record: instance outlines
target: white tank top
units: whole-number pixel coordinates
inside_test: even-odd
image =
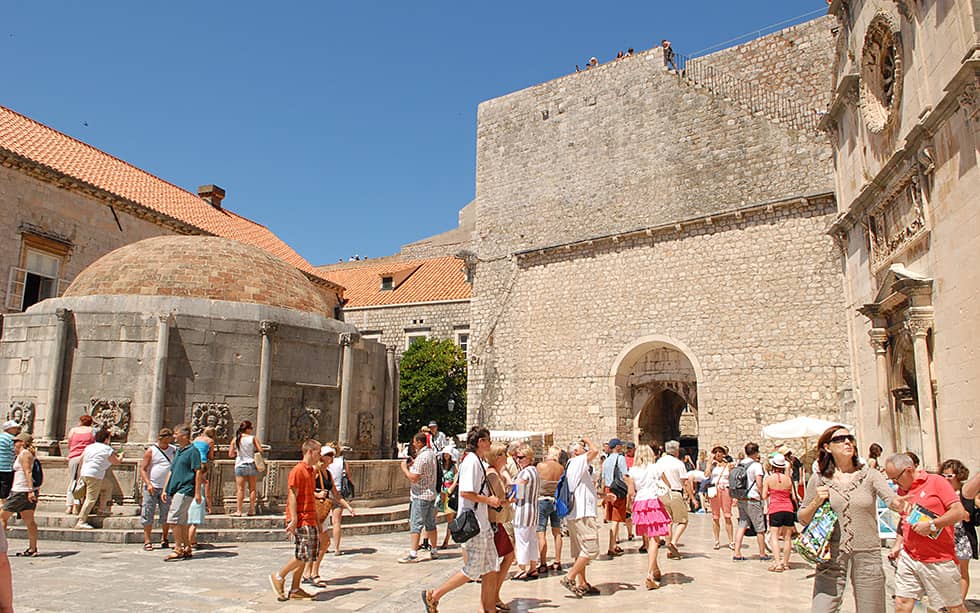
[[[151,456],[148,472],[150,483],[154,489],[162,489],[166,484],[167,476],[171,469],[172,464],[177,448],[170,444],[165,450],[160,448],[156,445],[150,446]]]
[[[244,464],[250,463],[254,464],[254,456],[255,452],[254,437],[253,435],[242,435],[238,445],[235,466],[238,467]]]
[[[11,488],[11,492],[27,492],[31,491],[28,487],[27,479],[25,474],[19,457],[15,459],[13,473],[13,482]],[[33,467],[33,455],[31,458],[31,464]]]

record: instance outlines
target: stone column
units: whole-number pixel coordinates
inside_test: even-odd
[[[170,315],[159,315],[158,322],[158,333],[154,373],[154,383],[149,418],[149,425],[147,435],[147,442],[156,442],[159,430],[163,427],[168,357],[169,353]]]
[[[342,349],[342,364],[341,381],[340,410],[337,443],[341,446],[349,444],[349,430],[351,395],[353,360],[353,344],[357,342],[357,335],[353,333],[344,333],[339,336]]]
[[[890,445],[890,450],[898,451],[898,442],[896,436],[895,412],[891,408],[888,375],[887,354],[888,334],[886,328],[873,328],[869,331],[870,343],[875,353],[876,375],[876,390],[877,424],[883,436],[883,442]]]
[[[906,327],[913,337],[913,351],[915,364],[917,399],[919,412],[923,454],[921,467],[931,472],[939,469],[939,442],[937,432],[937,422],[934,406],[930,361],[927,340],[928,333],[932,326],[931,307],[927,313],[912,306],[905,322]]]
[[[261,348],[259,382],[257,415],[255,433],[259,440],[268,443],[267,436],[272,374],[272,336],[278,328],[278,322],[263,319],[260,323],[261,343]]]
[[[69,310],[64,308],[57,308],[55,314],[56,320],[55,337],[53,343],[51,369],[48,384],[48,400],[44,422],[43,440],[53,444],[60,439],[59,427],[60,416],[61,394],[65,356],[65,348],[67,337],[67,330]]]
[[[383,422],[384,426],[384,433],[382,437],[382,457],[395,457],[391,454],[396,447],[398,432],[398,424],[395,415],[398,402],[397,393],[397,377],[395,363],[396,346],[392,345],[386,345],[386,391]]]

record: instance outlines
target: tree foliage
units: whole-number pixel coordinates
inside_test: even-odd
[[[399,441],[406,441],[422,427],[434,419],[439,425],[440,430],[450,435],[462,432],[465,427],[467,374],[465,358],[460,348],[450,339],[442,340],[419,339],[414,341],[402,356],[400,366]],[[449,409],[450,398],[455,404],[451,413]]]

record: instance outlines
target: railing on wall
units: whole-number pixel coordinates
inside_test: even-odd
[[[797,102],[774,93],[758,85],[741,80],[705,62],[700,58],[676,54],[675,59],[678,78],[721,97],[728,99],[754,113],[762,114],[776,122],[796,129],[816,132],[821,118],[817,111]],[[667,68],[673,69],[674,65]]]

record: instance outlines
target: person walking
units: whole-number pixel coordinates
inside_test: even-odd
[[[346,508],[352,516],[356,516],[356,512],[347,500],[342,496],[333,473],[329,468],[336,459],[336,449],[329,443],[321,446],[319,461],[315,468],[315,486],[316,504],[318,508],[329,501],[330,510],[321,518],[321,514],[318,509],[317,517],[319,536],[319,547],[317,555],[313,561],[306,564],[303,576],[303,582],[318,587],[326,587],[326,582],[319,575],[323,557],[329,551],[331,538],[329,530],[334,509],[342,511]],[[334,527],[339,520],[334,520]]]
[[[238,427],[235,438],[229,449],[228,456],[235,459],[236,505],[236,512],[230,515],[241,518],[244,499],[246,483],[249,490],[249,516],[255,515],[257,500],[257,482],[258,470],[256,464],[255,455],[261,448],[261,443],[253,433],[253,425],[251,421],[245,419]]]
[[[960,573],[960,582],[962,596],[965,602],[970,586],[970,578],[969,569],[970,559],[978,559],[978,542],[976,528],[980,521],[980,514],[975,498],[966,498],[962,493],[962,487],[969,477],[969,470],[961,461],[954,459],[950,459],[943,462],[940,468],[940,475],[947,479],[955,491],[960,494],[960,501],[967,513],[968,519],[956,524],[954,533],[956,557]]]
[[[714,544],[713,548],[717,550],[721,548],[720,539],[722,518],[723,518],[727,541],[725,546],[734,551],[732,515],[733,502],[729,490],[729,476],[733,465],[726,459],[727,451],[724,446],[715,446],[712,450],[712,456],[708,472],[710,476],[707,492],[710,504],[713,524]]]
[[[269,581],[279,601],[295,599],[312,599],[313,595],[300,588],[305,564],[315,560],[319,551],[319,539],[320,529],[317,525],[315,480],[316,466],[321,457],[320,453],[322,447],[318,441],[309,438],[301,445],[302,458],[288,474],[288,493],[286,515],[286,534],[294,540],[294,556],[278,571],[270,574]],[[291,589],[286,591],[286,577],[292,572]],[[319,497],[325,497],[327,492],[320,492]]]
[[[830,542],[830,560],[817,565],[813,588],[811,613],[827,613],[839,611],[843,604],[845,589],[849,579],[854,596],[855,609],[864,613],[882,613],[886,610],[885,583],[878,532],[876,498],[881,498],[895,511],[903,511],[904,503],[890,487],[882,474],[860,463],[854,437],[846,427],[838,425],[827,429],[818,439],[817,471],[810,476],[797,518],[803,526],[810,522],[819,508],[827,501],[838,516]]]
[[[765,540],[767,529],[761,496],[764,474],[764,470],[759,460],[760,456],[759,447],[755,442],[748,442],[744,448],[745,458],[729,473],[729,489],[733,499],[737,500],[739,523],[735,540],[733,560],[740,561],[747,559],[741,555],[742,542],[747,531],[751,528],[756,534],[760,561],[771,561],[772,557],[766,554]]]
[[[534,463],[533,449],[526,443],[522,443],[518,448],[516,458],[520,469],[514,480],[515,490],[513,525],[514,526],[516,559],[521,571],[513,578],[528,580],[538,578],[539,554],[536,533],[538,522],[538,507],[540,487],[540,477]]]
[[[625,479],[629,489],[628,501],[632,509],[633,524],[637,534],[643,538],[643,545],[648,557],[648,572],[645,578],[645,586],[650,590],[659,588],[662,575],[658,560],[660,538],[669,535],[671,520],[660,499],[669,489],[669,482],[656,462],[652,448],[644,444],[636,453],[633,467],[629,471]]]
[[[344,501],[349,503],[353,496],[353,489],[350,485],[350,480],[347,472],[345,459],[342,454],[351,448],[329,443],[327,445],[335,449],[335,454],[332,460],[326,464],[326,468],[331,474],[335,487]],[[331,510],[330,521],[332,528],[334,555],[338,556],[342,555],[341,543],[342,531],[342,517],[345,506],[336,503]],[[354,515],[352,508],[350,514]]]
[[[539,572],[562,571],[561,558],[563,541],[561,533],[561,518],[557,515],[555,493],[558,482],[564,473],[564,468],[559,459],[564,451],[553,445],[548,450],[546,458],[536,466],[540,480],[540,488],[538,504],[538,521],[537,532],[539,552]],[[547,531],[550,525],[555,550],[554,561],[550,566],[547,561],[548,557]]]
[[[200,435],[193,440],[192,444],[200,454],[202,466],[201,502],[193,501],[188,511],[189,537],[189,542],[192,549],[197,549],[199,545],[197,539],[197,531],[203,523],[205,516],[211,513],[211,503],[208,496],[209,476],[214,465],[214,453],[216,429],[213,425],[204,428]]]
[[[122,460],[113,448],[107,444],[110,438],[110,432],[105,429],[99,429],[95,434],[95,442],[87,446],[83,452],[79,474],[85,486],[84,500],[79,513],[77,522],[74,526],[75,529],[93,529],[94,527],[88,522],[89,516],[95,506],[99,503],[106,473],[111,466],[120,464]]]
[[[605,521],[610,524],[609,533],[609,546],[606,554],[611,558],[621,555],[625,552],[618,544],[619,524],[627,522],[627,500],[625,496],[621,498],[611,491],[612,484],[618,479],[622,479],[628,471],[627,463],[623,454],[624,444],[619,438],[612,438],[608,444],[610,452],[602,464],[602,471],[605,517]]]
[[[572,445],[570,449],[571,458],[566,468],[566,477],[568,486],[574,501],[567,522],[571,544],[571,551],[574,562],[567,575],[561,579],[561,584],[577,598],[600,593],[587,581],[586,568],[590,562],[598,557],[599,549],[598,526],[596,518],[597,506],[597,496],[594,479],[589,469],[599,452],[599,447],[588,438],[584,437]]]
[[[13,474],[16,457],[14,439],[21,432],[21,425],[16,421],[12,420],[8,420],[0,426],[0,470],[0,503],[4,502],[9,496],[13,482]]]
[[[434,590],[422,590],[421,597],[427,613],[436,613],[439,601],[451,591],[471,581],[481,581],[479,613],[496,613],[496,590],[499,562],[487,511],[489,507],[499,507],[502,503],[497,496],[490,494],[484,460],[491,446],[490,432],[486,428],[474,426],[466,436],[467,452],[460,465],[458,483],[460,502],[460,514],[470,510],[476,518],[481,531],[464,543],[465,561],[463,568]]]
[[[189,527],[189,511],[192,502],[202,503],[203,466],[199,450],[191,442],[191,430],[189,424],[179,424],[173,428],[177,449],[164,490],[170,505],[167,521],[173,526],[175,544],[172,554],[165,561],[186,560],[192,558],[193,552],[190,544]]]
[[[422,532],[426,532],[426,538],[431,543],[430,559],[438,559],[437,549],[436,512],[435,503],[439,487],[437,483],[437,460],[434,450],[427,445],[427,436],[421,432],[414,435],[412,442],[415,452],[415,457],[410,466],[406,463],[399,463],[403,473],[410,483],[410,527],[411,548],[408,554],[398,559],[398,563],[413,563],[418,561],[418,553]]]
[[[796,510],[797,502],[795,496],[795,488],[791,478],[787,473],[789,468],[787,460],[783,454],[777,453],[771,457],[769,463],[773,471],[763,480],[762,495],[762,500],[768,500],[769,527],[774,530],[773,545],[774,560],[767,570],[774,572],[781,572],[790,569],[789,561],[792,548],[792,533],[795,528]],[[779,538],[783,538],[783,545],[780,549]]]
[[[35,511],[37,507],[39,484],[34,482],[33,468],[36,456],[33,437],[24,431],[14,437],[14,450],[15,458],[12,469],[13,475],[10,492],[0,512],[0,522],[5,532],[10,517],[15,514],[19,514],[24,523],[28,533],[28,549],[15,555],[19,556],[34,557],[38,556],[38,529],[35,519]]]
[[[670,491],[664,498],[663,502],[667,512],[671,519],[671,534],[667,542],[668,552],[668,558],[681,559],[681,555],[678,549],[681,537],[688,526],[688,506],[684,498],[685,492],[690,490],[687,467],[679,458],[680,446],[678,441],[671,440],[664,443],[664,454],[656,461],[670,486]]]
[[[448,548],[451,535],[448,527],[455,518],[458,507],[458,493],[456,492],[458,475],[457,467],[458,451],[452,445],[442,448],[441,455],[443,480],[440,493],[441,511],[445,514],[447,529],[442,544],[443,549]]]
[[[84,414],[79,417],[79,423],[68,431],[66,438],[68,442],[68,457],[66,503],[66,514],[70,515],[78,512],[81,502],[75,499],[75,490],[80,480],[79,473],[82,455],[86,447],[95,441],[93,425],[94,421],[91,415]]]
[[[502,443],[493,443],[486,456],[487,462],[487,481],[489,489],[500,501],[499,507],[488,509],[488,518],[493,531],[495,548],[500,561],[496,580],[497,584],[494,596],[495,607],[499,609],[506,608],[500,597],[502,587],[507,578],[509,570],[515,559],[514,544],[504,525],[511,522],[513,515],[513,500],[508,493],[511,482],[507,469],[507,465],[510,458],[509,446]]]
[[[142,484],[141,524],[143,528],[143,550],[153,551],[152,530],[155,516],[159,515],[159,522],[161,526],[162,536],[160,544],[161,548],[167,548],[169,544],[168,538],[170,526],[167,522],[169,514],[170,502],[164,491],[177,448],[171,445],[172,431],[168,428],[163,428],[159,431],[157,443],[148,447],[145,451],[139,467]]]
[[[900,551],[890,551],[889,558],[897,561],[895,573],[895,613],[911,613],[917,602],[927,595],[931,607],[942,608],[949,613],[967,613],[961,590],[959,569],[956,560],[954,526],[970,518],[960,500],[960,496],[944,477],[916,469],[912,460],[906,453],[891,455],[885,463],[885,471],[889,479],[898,486],[898,494],[911,502],[902,512],[902,541]],[[914,512],[919,519],[911,519]]]

